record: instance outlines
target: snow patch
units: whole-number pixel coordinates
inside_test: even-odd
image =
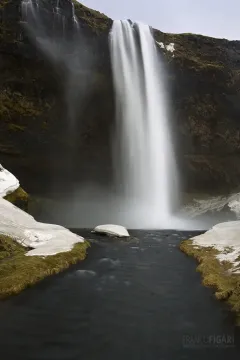
[[[206,247],[213,247],[221,253],[215,257],[220,261],[227,261],[231,262],[234,266],[233,271],[236,273],[240,273],[240,269],[235,269],[240,265],[240,261],[236,259],[240,256],[240,221],[230,221],[215,225],[214,227],[205,233],[192,238],[193,242],[193,245],[197,246]]]
[[[109,224],[107,225],[100,225],[94,228],[94,232],[102,234],[112,235],[120,237],[128,237],[130,236],[126,228],[122,226],[118,225],[115,225]]]
[[[164,49],[165,47],[163,43],[161,42],[157,42],[157,43],[160,47]]]
[[[173,53],[175,50],[174,45],[176,44],[173,43],[169,43],[171,44],[166,45],[166,50]]]
[[[1,164],[0,165],[0,196],[1,198],[6,196],[8,194],[17,190],[20,185],[18,179],[11,173],[7,170],[3,168]]]
[[[160,42],[156,42],[158,41],[155,42],[163,49],[167,49],[166,50],[172,53],[175,51],[175,46],[174,48],[175,44],[174,43],[170,43],[166,45],[164,43]],[[174,55],[173,56],[174,58]]]
[[[58,225],[46,224],[35,221],[33,217],[4,199],[0,198],[0,234],[8,235],[24,246],[34,248],[25,254],[28,256],[46,256],[58,254],[58,253],[70,251],[76,243],[84,242],[83,238]]]
[[[58,225],[46,224],[37,222],[33,217],[4,199],[3,197],[19,188],[20,184],[16,177],[0,165],[0,234],[7,235],[26,247],[34,248],[25,254],[28,256],[43,256],[43,257],[60,253],[70,251],[76,243],[84,242],[83,238]]]

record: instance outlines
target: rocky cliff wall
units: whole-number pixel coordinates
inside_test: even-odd
[[[217,39],[199,35],[189,34],[165,34],[155,30],[155,38],[167,44],[171,42],[175,44],[174,58],[167,52],[169,68],[169,84],[171,91],[171,102],[172,114],[175,121],[174,129],[175,129],[179,157],[178,159],[184,183],[187,188],[197,191],[224,189],[231,189],[239,186],[240,170],[239,153],[240,147],[240,41],[230,41],[223,39]]]
[[[56,179],[80,181],[97,181],[108,186],[112,178],[111,133],[114,122],[114,101],[108,43],[108,34],[113,21],[104,15],[75,2],[75,9],[79,24],[79,31],[76,35],[72,14],[72,3],[68,0],[59,0],[60,13],[64,21],[64,35],[62,22],[56,15],[57,0],[42,0],[38,2],[42,16],[44,32],[37,36],[31,32],[24,21],[20,0],[2,0],[0,6],[0,154],[1,162],[19,177],[23,186],[31,191],[39,191],[39,179],[41,179],[41,189],[54,185]],[[155,40],[164,44],[174,43],[174,54],[159,46],[159,52],[165,62],[167,69],[167,79],[173,132],[178,165],[182,179],[184,190],[202,192],[217,190],[222,191],[238,187],[240,175],[240,47],[240,42],[217,39],[191,34],[166,34],[153,29]],[[50,53],[46,53],[45,45],[51,49]],[[40,38],[45,39],[39,49]]]
[[[57,1],[40,0],[37,10],[41,23],[33,24],[33,29],[26,21],[20,0],[7,0],[0,4],[0,156],[3,163],[21,178],[21,183],[31,191],[36,192],[50,190],[58,177],[59,184],[71,179],[74,171],[74,181],[86,181],[97,176],[102,167],[111,166],[109,146],[109,124],[114,116],[113,93],[108,48],[108,36],[111,20],[97,12],[89,10],[76,2],[76,13],[79,23],[79,30],[74,29],[72,2],[67,0],[59,0],[60,19],[56,11]],[[106,172],[104,182],[110,179]]]

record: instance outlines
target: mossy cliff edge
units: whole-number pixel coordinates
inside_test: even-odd
[[[3,0],[0,7],[0,152],[3,164],[23,180],[23,186],[30,191],[40,192],[39,187],[33,180],[41,178],[41,191],[50,184],[55,176],[60,180],[63,176],[63,167],[73,174],[78,182],[96,181],[108,185],[112,178],[111,139],[115,116],[114,97],[108,41],[108,37],[112,22],[108,17],[75,1],[75,11],[80,25],[80,34],[77,43],[79,54],[91,54],[91,61],[80,62],[81,67],[69,83],[65,66],[60,62],[54,62],[38,49],[22,22],[20,0]],[[167,70],[167,89],[170,95],[171,125],[174,131],[174,140],[179,170],[183,180],[182,185],[186,191],[204,192],[215,190],[230,190],[238,186],[240,174],[240,125],[238,120],[240,111],[240,42],[191,34],[167,34],[155,29],[153,33],[156,40],[165,44],[174,43],[174,55],[159,46],[159,53],[165,63]],[[66,42],[70,44],[74,36],[72,13],[72,3],[68,0],[62,0],[59,4],[61,12],[66,20]],[[46,25],[50,28],[54,21],[54,12],[55,2],[42,0],[41,4],[47,16]],[[78,164],[70,166],[66,156],[71,152],[77,154]],[[73,117],[75,140],[66,135],[71,117]],[[72,50],[68,47],[69,57],[69,64],[74,63],[70,55]]]
[[[211,287],[214,289],[216,299],[220,300],[225,301],[230,305],[231,309],[235,312],[237,321],[237,325],[240,325],[240,274],[235,273],[235,274],[231,272],[232,266],[230,262],[226,261],[220,262],[216,257],[220,252],[212,247],[203,247],[197,246],[193,244],[192,240],[184,240],[180,245],[180,250],[187,255],[195,258],[199,263],[199,264],[196,270],[202,274],[203,281],[202,282],[204,286]]]

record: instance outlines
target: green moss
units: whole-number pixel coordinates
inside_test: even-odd
[[[8,127],[8,129],[16,132],[20,131],[24,131],[26,128],[26,126],[23,126],[15,124],[9,124]]]
[[[78,18],[79,18],[91,28],[93,32],[97,33],[97,34],[107,30],[113,21],[105,15],[95,10],[91,9],[87,7],[75,0],[73,0],[75,7],[75,12]]]
[[[180,245],[180,250],[189,256],[193,257],[200,263],[196,270],[202,274],[203,280],[203,286],[213,287],[215,290],[215,297],[219,300],[223,300],[227,302],[230,306],[232,310],[236,313],[236,318],[240,320],[240,274],[232,273],[232,264],[226,261],[221,263],[216,257],[219,251],[211,247],[206,248],[204,247],[198,247],[194,245],[191,240],[184,240]],[[230,252],[230,249],[226,247],[226,252]]]
[[[18,189],[11,193],[6,195],[4,198],[6,200],[12,203],[23,210],[26,211],[28,210],[28,205],[29,197],[27,193],[20,187]]]
[[[8,89],[5,89],[0,91],[0,119],[7,121],[15,117],[20,120],[23,117],[35,117],[40,115],[41,111],[40,107],[39,107],[27,98],[20,93],[16,92],[13,92]]]
[[[4,8],[9,2],[9,0],[1,0],[0,6],[0,10]]]
[[[194,34],[188,33],[176,34],[164,33],[158,30],[154,29],[154,36],[157,42],[162,42],[165,44],[174,43],[175,46],[174,59],[172,58],[172,54],[167,51],[164,52],[166,56],[169,61],[173,61],[179,64],[182,69],[186,69],[191,70],[195,72],[205,74],[203,73],[211,74],[212,77],[215,74],[223,73],[225,70],[225,65],[219,59],[216,53],[216,50],[218,50],[218,44],[221,40],[210,37]],[[215,53],[216,54],[212,55],[212,49],[215,49]]]
[[[17,294],[26,288],[31,286],[42,280],[46,277],[58,273],[72,265],[77,263],[77,262],[85,259],[87,252],[87,248],[90,246],[88,242],[80,243],[76,244],[71,251],[57,254],[58,255],[50,256],[44,258],[36,256],[25,256],[26,249],[19,245],[13,240],[8,237],[0,236],[0,262],[0,299],[5,298],[11,295]]]
[[[0,234],[0,261],[14,255],[15,254],[24,254],[26,251],[26,249],[15,241],[14,241],[8,236]]]

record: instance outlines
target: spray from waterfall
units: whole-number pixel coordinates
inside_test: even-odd
[[[114,21],[110,37],[111,56],[116,97],[116,118],[117,122],[114,143],[116,170],[116,182],[117,190],[121,195],[124,205],[125,219],[122,212],[119,216],[119,221],[123,219],[130,227],[161,228],[171,227],[172,214],[177,197],[177,175],[170,133],[166,96],[164,86],[164,69],[157,52],[156,46],[149,27],[140,23],[133,24],[128,21]]]
[[[94,85],[95,68],[98,58],[94,50],[96,45],[92,40],[86,37],[84,30],[80,26],[80,21],[75,13],[75,8],[73,2],[68,0],[64,1],[54,0],[49,1],[43,0],[21,0],[21,24],[23,28],[23,42],[27,38],[42,58],[47,60],[46,64],[52,65],[53,79],[60,82],[55,87],[62,90],[63,98],[56,99],[56,105],[60,99],[59,106],[54,106],[54,111],[58,113],[58,107],[62,109],[62,115],[59,121],[62,125],[60,130],[72,145],[64,152],[65,170],[65,177],[69,177],[68,172],[74,175],[77,153],[76,149],[78,145],[77,139],[80,135],[83,127],[81,123],[86,98],[90,95]],[[54,166],[52,172],[54,178]]]

